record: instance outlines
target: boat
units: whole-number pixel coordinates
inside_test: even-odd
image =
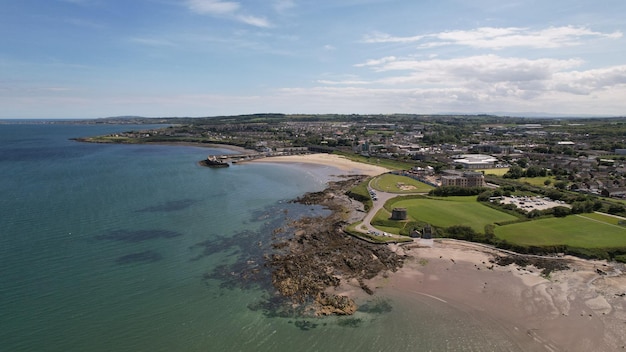
[[[214,156],[208,156],[205,160],[199,161],[200,165],[213,168],[220,168],[229,167],[229,165],[227,162],[219,160]]]

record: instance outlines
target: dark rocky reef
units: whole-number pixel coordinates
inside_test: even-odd
[[[339,286],[342,280],[358,280],[363,290],[370,294],[374,293],[363,281],[389,271],[395,271],[403,265],[404,257],[393,252],[387,246],[367,243],[344,233],[342,229],[347,225],[345,220],[346,214],[352,211],[351,200],[346,196],[346,192],[364,179],[363,177],[352,177],[341,181],[329,183],[328,188],[321,192],[310,193],[296,200],[298,203],[323,205],[333,211],[327,217],[307,217],[294,221],[292,225],[294,230],[293,236],[285,238],[273,244],[275,252],[267,257],[267,266],[271,267],[273,285],[279,294],[289,299],[292,305],[299,305],[307,312],[317,315],[351,315],[359,308],[351,298],[330,293],[328,289]]]

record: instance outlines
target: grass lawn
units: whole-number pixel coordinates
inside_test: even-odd
[[[431,186],[416,180],[409,177],[390,174],[385,174],[375,178],[371,184],[374,189],[381,191],[393,193],[416,193],[414,192],[426,193],[435,187]]]
[[[532,245],[539,246],[562,245],[585,248],[605,248],[626,247],[626,228],[613,224],[613,220],[606,215],[594,214],[583,214],[570,216],[563,218],[551,218],[534,221],[512,224],[496,228],[495,233],[497,237],[519,245]]]
[[[416,163],[405,162],[392,159],[379,158],[373,157],[366,157],[358,154],[336,151],[334,151],[333,154],[344,156],[348,159],[353,161],[385,167],[391,170],[407,170],[412,168]]]
[[[483,172],[486,175],[503,176],[507,171],[508,173],[509,168],[493,168],[489,169],[480,169],[475,171],[479,172]]]
[[[455,225],[462,225],[471,227],[478,232],[483,233],[485,225],[497,222],[508,221],[517,219],[515,216],[493,209],[483,205],[476,201],[476,197],[448,197],[446,198],[428,198],[410,199],[395,201],[391,200],[390,208],[399,207],[406,208],[409,220],[426,222],[435,226],[442,227],[447,227]],[[389,216],[389,211],[382,209],[376,216],[376,218],[380,217],[386,220]]]
[[[587,213],[583,214],[580,214],[580,216],[604,222],[615,225],[618,225],[619,221],[624,220],[626,220],[626,219],[609,215],[601,213]]]
[[[550,181],[551,179],[551,185],[555,183],[556,179],[552,176],[547,176],[543,177],[535,177],[531,178],[523,177],[517,180],[520,182],[524,182],[534,186],[545,186],[544,182],[549,179]]]

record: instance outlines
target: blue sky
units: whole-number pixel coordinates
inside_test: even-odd
[[[238,0],[10,0],[0,2],[0,118],[90,118],[125,115],[156,116],[207,116],[273,112],[286,113],[504,113],[520,115],[532,113],[575,115],[626,115],[626,1],[622,0],[471,0]]]

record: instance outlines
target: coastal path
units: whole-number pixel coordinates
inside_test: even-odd
[[[356,229],[361,232],[367,232],[374,233],[385,234],[390,237],[395,238],[406,238],[405,236],[401,236],[393,234],[387,234],[371,225],[371,222],[376,214],[382,209],[387,201],[391,199],[399,196],[412,195],[421,195],[426,193],[393,193],[376,190],[371,186],[373,178],[368,185],[368,192],[374,192],[375,196],[376,197],[372,197],[373,205],[372,207],[366,215],[363,220],[363,224]],[[365,230],[361,229],[365,226]]]

